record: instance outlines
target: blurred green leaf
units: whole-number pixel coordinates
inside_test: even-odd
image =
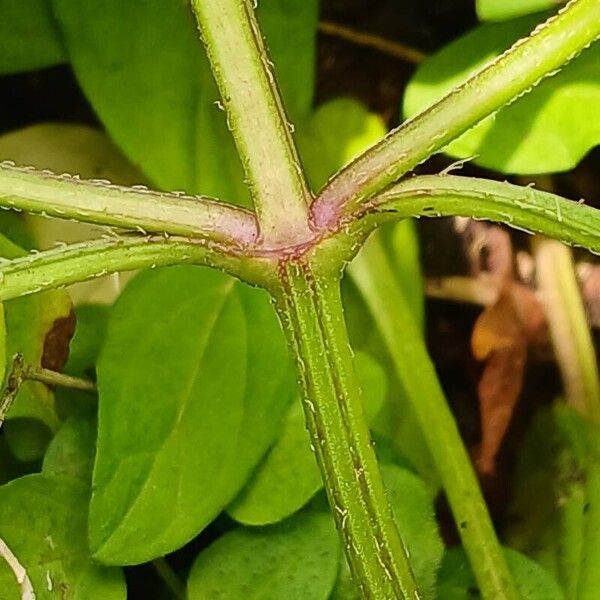
[[[266,455],[240,494],[228,509],[228,513],[239,522],[250,525],[264,525],[277,522],[289,516],[307,504],[312,497],[322,488],[323,484],[311,446],[300,401],[298,400],[289,408],[278,439]],[[358,378],[364,393],[364,406],[367,417],[372,419],[380,410],[386,393],[386,375],[376,361],[367,355],[359,352],[354,359]]]
[[[433,598],[437,572],[444,550],[434,513],[434,498],[432,492],[418,476],[396,465],[384,464],[382,468],[382,474],[395,519],[409,554],[411,565],[423,599]],[[350,577],[350,572],[344,559],[332,600],[360,600],[360,596]]]
[[[502,21],[553,8],[562,4],[564,0],[476,0],[476,9],[478,17],[481,21]]]
[[[216,104],[219,97],[187,3],[179,0],[93,0],[82,3],[69,0],[52,0],[76,74],[85,92],[111,135],[130,158],[160,187],[223,196],[237,202],[248,202],[241,169],[223,113]],[[258,3],[258,16],[264,29],[277,75],[291,118],[297,122],[308,114],[312,101],[314,82],[313,71],[318,1],[271,0]]]
[[[326,600],[330,596],[336,577],[340,552],[338,538],[331,517],[326,513],[304,511],[278,524],[262,528],[240,528],[224,535],[200,554],[193,566],[188,581],[188,600],[220,599],[227,600],[244,600],[251,598],[258,600]]]
[[[0,0],[0,74],[8,74],[39,69],[55,65],[64,62],[66,58],[62,42],[51,12],[49,0]]]
[[[99,432],[90,517],[90,541],[95,556],[104,562],[127,564],[143,562],[178,548],[200,532],[235,496],[277,434],[283,416],[296,390],[284,339],[265,292],[252,289],[217,271],[192,267],[174,267],[141,273],[130,283],[114,306],[98,366],[99,402]]]
[[[94,460],[97,431],[97,420],[93,415],[87,418],[75,417],[66,420],[48,446],[44,459],[42,471],[47,476],[71,477],[90,485]]]
[[[94,370],[104,339],[109,316],[109,307],[101,304],[81,304],[75,308],[76,324],[75,332],[70,344],[68,360],[64,370],[73,375],[81,377],[89,377]]]
[[[12,453],[16,459],[22,462],[30,462],[35,461],[43,457],[52,437],[52,432],[46,424],[36,419],[28,418],[14,418],[6,421],[3,426],[4,435]]]
[[[600,584],[598,561],[600,550],[600,436],[596,428],[575,411],[558,403],[553,409],[540,412],[532,423],[519,458],[514,488],[516,492],[509,507],[507,539],[512,546],[536,559],[560,581],[569,598],[593,598]]]
[[[62,597],[71,600],[126,600],[125,582],[120,570],[101,567],[93,563],[88,550],[86,535],[87,507],[89,496],[89,488],[73,480],[46,477],[42,475],[31,475],[13,481],[0,488],[0,537],[25,569],[32,583],[36,600],[55,600]],[[3,559],[0,563],[0,587],[2,600],[21,600],[22,596],[14,574]]]
[[[564,596],[554,578],[538,564],[516,551],[505,547],[504,551],[507,563],[513,575],[517,589],[524,600],[564,600]],[[454,548],[446,551],[438,576],[437,600],[476,600],[481,597],[467,558],[462,548]]]
[[[475,157],[474,163],[505,173],[520,174],[564,171],[573,168],[589,150],[600,142],[600,120],[591,118],[600,102],[600,45],[595,44],[566,66],[555,76],[545,79],[533,90],[485,120],[449,145],[445,151],[452,156],[459,158]],[[428,107],[484,64],[499,55],[518,39],[527,35],[540,21],[540,15],[503,22],[481,25],[447,46],[424,62],[415,74],[406,91],[404,102],[404,114],[409,117]]]

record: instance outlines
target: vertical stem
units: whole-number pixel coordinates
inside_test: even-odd
[[[343,539],[346,555],[355,581],[359,587],[363,598],[371,600],[396,599],[420,599],[408,560],[407,553],[395,526],[363,414],[359,388],[353,370],[352,357],[344,321],[337,274],[320,275],[310,263],[288,261],[280,265],[281,289],[274,292],[276,306],[296,361],[304,397],[303,406],[312,443],[324,480],[329,500],[338,529]]]
[[[368,305],[381,333],[394,364],[397,373],[405,388],[446,492],[463,544],[468,555],[484,600],[515,600],[519,599],[497,538],[469,458],[438,381],[434,368],[411,311],[402,293],[394,282],[394,276],[384,250],[377,236],[373,236],[351,266],[351,272]]]
[[[600,384],[593,342],[578,284],[571,250],[559,242],[542,238],[536,238],[533,245],[536,263],[536,272],[540,297],[546,313],[555,354],[561,371],[567,403],[592,420],[600,423]]]
[[[197,17],[210,62],[228,114],[228,122],[234,137],[255,205],[263,240],[270,245],[299,243],[309,238],[308,208],[311,198],[300,164],[263,40],[250,0],[192,0],[192,6]]]

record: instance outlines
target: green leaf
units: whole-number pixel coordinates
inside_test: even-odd
[[[76,329],[69,348],[69,357],[65,369],[67,373],[77,376],[86,377],[93,373],[104,339],[109,316],[109,306],[97,304],[81,304],[75,308],[76,322]]]
[[[590,118],[600,103],[600,45],[595,44],[566,66],[558,75],[542,81],[536,88],[475,127],[448,146],[445,151],[455,158],[475,157],[473,162],[501,172],[517,174],[557,172],[572,169],[589,150],[600,142],[600,121]],[[505,22],[482,25],[447,46],[423,63],[408,86],[404,100],[404,114],[409,117],[431,105],[452,88],[466,80],[468,76],[488,61],[499,55],[515,41],[529,33],[541,19],[538,15]]]
[[[226,125],[225,114],[217,109],[218,94],[187,3],[180,0],[96,0],[81,3],[70,0],[52,0],[76,74],[85,92],[111,135],[130,158],[160,187],[229,197],[238,202],[248,202],[241,167]],[[314,85],[313,71],[318,1],[271,0],[259,3],[258,15],[265,32],[278,79],[292,120],[298,121],[308,113],[311,105]]]
[[[598,588],[598,555],[600,551],[600,530],[598,524],[600,509],[600,444],[597,428],[572,409],[558,403],[552,409],[539,413],[532,423],[520,455],[514,488],[516,492],[509,508],[507,540],[518,549],[532,556],[557,577],[569,597],[593,598]]]
[[[250,597],[256,600],[326,600],[330,596],[337,574],[339,555],[339,543],[331,517],[325,513],[304,511],[279,524],[263,528],[241,528],[226,534],[201,553],[192,568],[188,582],[188,600],[245,600]]]
[[[120,570],[100,567],[93,563],[87,546],[86,531],[87,507],[89,491],[86,486],[74,481],[31,474],[0,487],[0,537],[26,571],[32,583],[36,600],[55,600],[60,597],[72,600],[126,600],[125,582]],[[21,600],[21,593],[13,573],[5,561],[0,561],[0,588],[3,600]]]
[[[285,341],[266,294],[243,285],[218,272],[194,267],[177,267],[141,273],[130,283],[114,307],[98,367],[99,403],[99,432],[90,517],[90,542],[95,556],[103,562],[124,564],[139,563],[164,554],[186,543],[207,525],[233,499],[275,437],[282,418],[295,392]]]
[[[339,98],[322,105],[312,114],[310,119],[298,125],[298,146],[313,190],[320,189],[334,173],[384,136],[386,132],[384,124],[380,116],[371,113],[357,101],[347,98]]]
[[[546,10],[563,4],[563,0],[476,0],[476,10],[479,19],[483,21],[501,21],[523,16],[528,14]]]
[[[6,357],[11,357],[17,353],[22,353],[26,364],[46,367],[60,370],[67,356],[68,343],[73,330],[72,307],[68,294],[62,290],[53,290],[9,301],[4,304],[7,339]],[[38,382],[26,381],[22,386],[7,418],[29,417],[41,420],[52,429],[56,429],[59,423],[54,404],[53,394],[47,386]],[[11,258],[23,255],[24,251],[0,235],[0,256]]]
[[[524,600],[564,600],[564,596],[558,585],[551,575],[535,562],[516,551],[505,547],[504,552],[509,567],[513,575],[518,590]],[[469,565],[467,557],[462,548],[454,548],[446,552],[440,569],[438,580],[438,591],[437,600],[476,600],[481,597],[478,590],[477,584]]]
[[[70,477],[90,485],[94,460],[97,431],[97,419],[92,416],[88,418],[70,418],[65,422],[51,441],[45,454],[42,471],[45,475],[50,476]]]
[[[228,513],[239,522],[250,525],[264,525],[281,521],[306,505],[309,501],[323,486],[322,481],[311,446],[300,401],[296,400],[289,409],[278,439],[258,467],[244,489],[228,509]],[[361,386],[364,391],[366,417],[373,418],[381,408],[386,391],[386,382],[385,373],[375,360],[363,353],[356,353],[355,365]]]
[[[64,49],[52,15],[48,0],[0,0],[0,60],[0,74],[6,74],[39,69],[61,63],[66,60]]]
[[[382,465],[382,474],[395,519],[409,552],[410,562],[423,599],[433,598],[437,572],[444,550],[434,513],[434,496],[423,480],[416,475],[395,465]],[[343,563],[332,600],[359,600],[360,596],[350,577],[349,569]]]
[[[22,462],[30,462],[35,461],[43,457],[52,437],[52,431],[42,422],[36,419],[26,418],[14,418],[6,421],[3,426],[6,441],[16,459]]]

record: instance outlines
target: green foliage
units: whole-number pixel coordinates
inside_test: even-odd
[[[249,597],[259,600],[327,600],[334,585],[338,567],[340,549],[338,539],[331,518],[325,513],[304,511],[279,524],[264,528],[241,528],[224,535],[200,555],[192,567],[188,582],[188,600],[199,600],[207,598],[229,600],[244,600]]]
[[[253,290],[220,273],[191,267],[179,267],[141,273],[130,283],[114,307],[98,367],[98,380],[100,396],[99,431],[90,518],[90,541],[94,555],[105,563],[122,564],[143,562],[177,548],[196,535],[233,499],[277,434],[282,417],[295,391],[284,340],[265,293]]]
[[[574,167],[589,150],[600,142],[600,124],[589,116],[600,102],[600,47],[594,45],[566,66],[556,75],[543,81],[532,91],[483,121],[448,146],[446,150],[450,155],[459,158],[473,158],[475,163],[501,172],[519,174],[565,171]],[[406,91],[403,112],[409,117],[429,106],[483,65],[506,50],[512,43],[528,34],[540,20],[539,15],[497,23],[482,25],[447,46],[424,62],[415,74]]]
[[[0,537],[26,571],[32,583],[36,600],[55,600],[58,596],[75,600],[122,600],[126,598],[125,582],[119,569],[100,567],[92,562],[86,541],[86,523],[89,492],[88,487],[76,481],[40,475],[31,475],[6,484],[0,488]],[[6,562],[0,561],[0,588],[3,600],[21,600],[21,594],[14,575]]]
[[[558,585],[551,575],[536,563],[522,554],[506,547],[504,551],[507,562],[513,574],[519,592],[524,600],[564,600],[564,596]],[[467,557],[461,547],[446,551],[438,577],[437,600],[475,600],[482,597],[478,589],[476,581],[471,571]]]
[[[501,21],[526,15],[528,14],[546,10],[562,4],[562,0],[476,0],[476,8],[479,19],[483,21]]]
[[[0,74],[6,74],[38,69],[55,65],[65,61],[66,57],[59,33],[54,24],[50,7],[50,0],[0,0],[0,60]]]
[[[241,169],[226,122],[225,114],[218,109],[219,97],[187,3],[176,1],[141,0],[136,2],[119,0],[76,2],[69,0],[52,0],[74,69],[85,92],[111,135],[130,158],[160,187],[222,196],[239,203],[248,203]],[[314,49],[317,8],[316,0],[298,3],[287,0],[275,0],[259,4],[259,17],[266,34],[280,85],[287,100],[287,107],[295,123],[307,115],[312,104]]]
[[[291,515],[302,507],[324,486],[315,461],[300,402],[298,398],[289,408],[278,439],[266,455],[239,496],[228,510],[229,514],[239,522],[249,525],[264,525],[277,522]],[[367,418],[373,419],[381,409],[386,391],[386,383],[385,374],[376,361],[366,354],[358,353],[355,358],[355,365],[364,396],[364,406]]]

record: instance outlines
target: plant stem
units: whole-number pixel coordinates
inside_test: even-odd
[[[308,220],[308,208],[311,198],[293,141],[279,92],[250,0],[192,0],[192,6],[196,15],[211,64],[228,116],[228,122],[236,143],[254,202],[260,226],[261,237],[267,246],[290,245],[312,238]]]
[[[124,228],[144,233],[151,232],[229,242],[242,246],[254,243],[258,234],[255,216],[248,211],[203,197],[168,194],[141,188],[133,188],[111,185],[105,182],[81,181],[77,178],[15,167],[0,162],[0,206],[53,217]]]
[[[591,207],[531,188],[480,179],[446,175],[434,176],[414,177],[394,186],[388,191],[376,197],[364,207],[364,213],[377,221],[413,216],[439,217],[444,216],[462,216],[501,222],[519,229],[536,232],[570,244],[584,247],[596,253],[600,253],[600,211]]]
[[[32,254],[9,261],[0,267],[0,301],[6,300],[103,276],[114,272],[180,264],[199,264],[220,268],[234,275],[243,277],[245,281],[254,282],[262,277],[265,264],[259,259],[246,259],[242,256],[230,255],[223,249],[216,250],[206,243],[173,238],[135,236],[98,240],[76,244]]]
[[[95,392],[97,388],[94,382],[84,379],[44,368],[25,364],[23,374],[24,379],[38,381],[53,386],[63,387],[85,391]]]
[[[464,447],[454,419],[449,409],[421,335],[414,321],[414,317],[397,285],[383,246],[375,234],[367,243],[350,267],[350,271],[368,305],[393,361],[397,375],[405,388],[446,492],[462,541],[469,558],[483,597],[487,600],[515,600],[519,598],[506,564],[468,455]]]
[[[315,201],[311,210],[316,226],[332,225],[342,216],[351,212],[366,199],[377,193],[438,151],[478,122],[533,88],[541,79],[554,73],[600,36],[600,0],[572,0],[564,9],[537,28],[529,37],[514,44],[512,48],[490,63],[431,107],[394,130],[378,144],[355,160],[332,179]]]
[[[554,350],[562,375],[567,403],[595,422],[600,424],[600,382],[593,342],[580,292],[570,249],[553,240],[535,239],[533,247],[536,263],[536,275],[540,297],[546,313]]]
[[[286,261],[280,265],[281,288],[274,291],[276,306],[296,361],[304,397],[303,407],[314,450],[321,470],[333,514],[344,545],[351,571],[363,597],[370,600],[419,598],[405,549],[396,528],[386,496],[363,413],[341,306],[338,273],[323,275],[309,263]]]

